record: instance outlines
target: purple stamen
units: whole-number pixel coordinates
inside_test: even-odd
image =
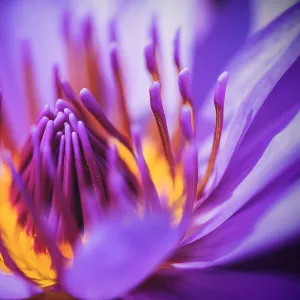
[[[48,104],[40,111],[40,112],[37,119],[37,124],[43,117],[47,117],[49,119],[53,116],[50,110],[50,108]]]
[[[123,133],[130,138],[130,125],[131,123],[128,111],[125,94],[122,77],[122,75],[119,56],[119,50],[116,44],[115,44],[111,46],[110,55],[110,59],[115,79],[116,85],[118,92],[118,105],[119,119],[120,126],[122,130]]]
[[[214,102],[215,106],[217,106],[221,108],[225,107],[224,106],[225,95],[228,81],[229,80],[229,76],[228,72],[223,72],[218,78],[216,88],[215,87]]]
[[[66,109],[70,109],[68,110],[72,111],[78,116],[82,119],[83,119],[82,113],[75,107],[70,103],[62,99],[58,99],[56,102],[56,107],[57,111],[65,112],[63,111]]]
[[[150,37],[153,43],[155,49],[157,49],[159,42],[159,35],[157,21],[157,16],[155,15],[153,15],[151,24],[150,29]]]
[[[78,106],[75,105],[78,105],[77,97],[76,97],[75,93],[72,88],[67,81],[64,81],[60,83],[64,93],[68,101],[69,100],[78,110]]]
[[[184,103],[187,102],[191,105],[192,105],[192,100],[190,92],[190,70],[186,68],[179,73],[178,80],[178,82],[180,93]]]
[[[160,85],[158,82],[154,82],[150,88],[149,90],[150,98],[150,102],[151,108],[155,117],[157,125],[163,146],[166,158],[167,158],[169,164],[171,175],[174,180],[175,176],[175,165],[171,147],[169,132],[167,126],[166,119],[162,103],[161,96],[161,92]]]
[[[85,45],[87,46],[91,45],[92,41],[93,33],[93,22],[91,16],[87,16],[83,22],[82,27],[82,37]]]
[[[185,188],[186,200],[183,209],[182,217],[179,225],[179,229],[182,235],[185,233],[188,227],[191,220],[191,216],[193,211],[194,204],[196,197],[197,186],[198,176],[198,158],[197,149],[195,143],[190,143],[187,150],[186,155],[184,168]]]
[[[181,29],[179,28],[176,32],[173,44],[173,57],[176,68],[179,73],[181,69],[180,52],[180,43],[181,33]]]
[[[81,204],[84,224],[85,226],[94,220],[94,216],[97,211],[92,212],[89,208],[91,205],[87,202],[90,201],[97,201],[94,199],[90,199],[83,196],[85,196],[84,191],[88,191],[90,189],[90,185],[88,184],[89,180],[86,175],[86,171],[84,167],[84,159],[81,152],[80,148],[80,144],[79,140],[78,135],[76,132],[72,132],[72,142],[75,160],[75,163],[78,180],[79,189],[81,200]],[[96,204],[94,204],[91,206],[96,206]]]
[[[115,43],[111,45],[110,52],[110,60],[113,71],[116,72],[120,69],[118,54],[118,51],[117,44]]]
[[[136,158],[143,186],[143,197],[146,207],[153,207],[153,209],[159,209],[161,206],[158,194],[155,186],[151,178],[149,169],[145,160],[142,150],[142,144],[139,130],[135,127],[132,130],[132,134],[136,152],[137,155]]]
[[[78,131],[79,135],[82,145],[85,159],[87,163],[88,167],[91,177],[94,190],[96,198],[99,204],[105,204],[104,203],[105,198],[102,181],[101,175],[99,171],[98,167],[96,163],[96,159],[90,143],[89,141],[87,132],[83,122],[79,121],[78,124]],[[101,210],[101,209],[100,205],[98,206],[99,214]]]
[[[152,76],[153,78],[157,72],[157,68],[155,56],[155,47],[153,43],[154,42],[149,42],[149,44],[145,47],[144,52],[145,60],[147,69]],[[158,79],[153,79],[153,81],[156,80]]]
[[[74,114],[72,113],[69,114],[69,119],[70,125],[71,125],[73,130],[77,133],[78,133],[78,120]]]
[[[117,26],[116,19],[114,18],[110,21],[108,29],[109,41],[112,42],[116,42],[117,40]]]
[[[128,201],[130,198],[123,176],[120,172],[119,165],[119,157],[116,145],[114,145],[108,149],[108,162],[109,166],[108,179],[108,185],[111,202],[111,206],[113,211],[120,210],[123,212],[131,208]]]
[[[62,129],[64,124],[67,119],[65,113],[64,113],[60,111],[57,114],[55,119],[54,120],[54,127],[56,131]]]
[[[63,220],[63,224],[65,229],[63,238],[70,242],[71,245],[74,245],[77,237],[77,231],[75,222],[74,218],[74,214],[69,205],[70,199],[68,199],[63,190],[65,185],[62,186],[57,174],[54,161],[50,148],[47,146],[43,149],[43,153],[46,158],[47,168],[48,173],[54,185],[57,197],[57,198],[53,199],[58,201],[55,204],[58,210],[61,214]],[[65,156],[64,159],[65,161]]]
[[[62,264],[62,258],[60,252],[55,243],[53,238],[49,232],[47,225],[37,211],[29,194],[27,189],[25,187],[21,178],[19,174],[15,169],[12,162],[10,155],[6,152],[5,159],[12,173],[13,179],[21,193],[23,197],[24,203],[27,207],[28,210],[33,218],[38,229],[38,232],[43,240],[45,244],[48,249],[51,256],[52,262],[58,272],[61,268]]]
[[[66,123],[64,131],[65,135],[65,141],[64,170],[63,179],[64,177],[63,184],[63,193],[66,200],[66,206],[68,210],[74,213],[75,213],[75,204],[73,200],[73,197],[75,197],[75,192],[73,187],[74,183],[74,175],[73,177],[74,169],[74,163],[73,150],[71,134],[71,129],[70,125]]]
[[[188,105],[183,105],[181,109],[180,116],[180,122],[182,131],[187,141],[190,142],[193,138],[194,136],[192,122],[192,110],[190,106]]]
[[[109,133],[116,138],[122,143],[132,152],[132,147],[130,141],[115,128],[107,118],[101,108],[96,101],[90,92],[86,89],[82,89],[80,93],[80,98],[83,104],[88,110],[91,114],[95,116],[103,127]]]
[[[60,192],[54,184],[54,188],[52,198],[52,203],[55,205],[51,205],[48,221],[49,226],[51,226],[51,231],[59,237],[60,237],[61,233],[58,233],[58,228],[59,224],[60,214],[59,210],[60,206],[57,201],[61,201],[63,200],[59,198],[60,196]],[[57,174],[57,178],[59,182],[63,182],[63,172],[64,160],[65,142],[65,138],[63,134],[61,132],[60,139],[58,157]]]
[[[25,274],[18,266],[11,257],[5,245],[2,240],[1,236],[1,232],[0,235],[0,252],[2,256],[3,260],[5,264],[13,273],[18,275],[23,278],[27,281],[34,283],[34,281],[25,275]]]
[[[61,85],[60,81],[59,70],[57,65],[56,64],[53,68],[53,72],[54,82],[55,91],[56,99],[62,98],[63,96]]]
[[[71,39],[71,15],[69,11],[64,11],[63,17],[62,20],[62,30],[65,41],[69,43]]]

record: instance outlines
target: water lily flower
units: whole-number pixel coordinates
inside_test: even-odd
[[[192,70],[184,68],[180,53],[180,31],[174,33],[173,57],[175,73],[178,79],[179,112],[176,116],[174,130],[171,130],[163,92],[165,88],[160,61],[160,44],[157,22],[153,20],[149,42],[144,49],[145,70],[150,78],[149,98],[151,113],[144,121],[133,121],[128,106],[122,57],[114,21],[110,27],[111,46],[109,52],[110,76],[97,66],[102,61],[92,39],[94,27],[90,17],[83,22],[81,46],[74,41],[70,29],[70,15],[64,14],[64,40],[68,56],[69,80],[62,79],[58,65],[52,69],[56,100],[39,111],[35,95],[31,48],[26,42],[21,45],[25,74],[26,99],[31,108],[30,118],[33,125],[25,142],[20,151],[12,139],[7,117],[2,113],[5,96],[0,95],[1,164],[0,183],[0,299],[25,299],[33,296],[57,299],[202,299],[297,299],[300,295],[299,264],[298,260],[300,225],[299,203],[300,187],[300,139],[298,131],[300,122],[299,82],[300,64],[300,3],[285,12],[266,27],[249,38],[224,68],[224,64],[237,50],[243,38],[230,48],[217,67],[219,74],[207,98],[203,98],[205,87],[199,88],[202,59],[203,42],[196,43]],[[79,84],[85,84],[78,94]],[[111,82],[115,93],[110,93]]]

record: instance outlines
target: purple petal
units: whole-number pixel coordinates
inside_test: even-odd
[[[236,212],[240,209],[253,197],[265,188],[270,183],[278,177],[281,176],[292,166],[297,170],[297,164],[300,158],[300,139],[298,134],[300,118],[300,112],[289,121],[291,115],[285,115],[281,117],[281,122],[269,127],[264,133],[270,133],[266,138],[258,141],[258,143],[246,143],[248,139],[245,137],[245,142],[248,147],[246,157],[237,153],[229,165],[228,169],[219,185],[209,196],[204,203],[197,210],[194,223],[196,228],[199,228],[194,238],[203,236],[211,232],[231,217]],[[251,127],[249,131],[251,134]],[[287,119],[282,117],[288,117]]]
[[[205,300],[236,300],[245,299],[249,300],[262,299],[282,300],[289,299],[298,299],[300,295],[300,287],[298,278],[288,276],[284,276],[268,273],[250,273],[215,269],[206,271],[200,270],[185,270],[175,269],[168,272],[161,273],[154,276],[125,299],[126,300],[147,300],[154,299],[158,300],[173,299],[189,299],[194,300],[198,299]]]
[[[42,290],[26,281],[20,277],[11,275],[5,274],[0,273],[0,299],[26,299],[37,294],[42,292]]]
[[[176,231],[170,227],[170,219],[164,214],[158,214],[153,216],[147,215],[142,218],[134,216],[126,216],[129,218],[118,218],[110,219],[98,224],[89,231],[88,236],[88,240],[86,244],[77,248],[74,263],[69,269],[66,269],[64,276],[64,286],[69,293],[76,297],[88,299],[111,299],[123,295],[136,286],[154,271],[170,251],[176,242],[177,238]]]
[[[212,265],[228,263],[232,261],[236,261],[268,252],[274,249],[279,250],[292,241],[299,242],[300,228],[299,202],[300,184],[300,172],[297,166],[300,162],[300,157],[298,161],[272,181],[262,192],[253,197],[245,207],[213,231],[203,237],[192,243],[188,244],[177,251],[171,261],[182,262],[184,266],[203,268]],[[228,206],[224,213],[229,212]]]
[[[234,151],[240,142],[263,104],[276,84],[298,57],[300,52],[300,5],[298,4],[287,11],[262,31],[253,36],[228,67],[230,77],[225,101],[224,124],[220,150],[216,163],[216,176],[214,186],[218,183],[226,169]],[[202,128],[199,138],[203,139],[209,135],[213,130],[215,120],[210,118],[214,117],[213,106],[210,102],[202,108],[200,113],[203,117],[199,119],[199,128]],[[297,101],[294,96],[294,101]]]

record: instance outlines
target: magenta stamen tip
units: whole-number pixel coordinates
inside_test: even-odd
[[[180,116],[180,120],[181,126],[183,133],[187,139],[187,140],[191,140],[193,136],[192,119],[192,111],[190,106],[188,105],[183,105],[183,107],[181,109]]]
[[[62,29],[63,35],[66,40],[66,41],[70,41],[71,35],[71,13],[67,10],[66,9],[63,13],[62,22]]]
[[[179,73],[178,82],[180,92],[181,96],[184,100],[191,101],[190,86],[191,77],[190,74],[190,70],[186,68]]]
[[[84,89],[81,89],[80,93],[80,97],[87,97],[91,96],[91,95],[90,91],[86,88],[82,88]]]
[[[151,109],[155,112],[159,112],[161,109],[162,104],[161,97],[161,92],[160,83],[158,82],[154,82],[149,89],[150,101]]]
[[[181,32],[181,28],[180,28],[176,31],[175,35],[174,42],[173,46],[174,44],[174,61],[178,69],[179,68],[180,70],[180,42]]]
[[[139,153],[141,150],[141,131],[139,126],[135,124],[131,128],[131,133],[133,140],[137,153]]]
[[[109,40],[110,42],[114,42],[117,41],[117,25],[116,18],[112,18],[112,19],[109,24]]]
[[[118,52],[118,48],[116,43],[112,43],[111,47],[110,48],[110,59],[111,65],[112,67],[115,71],[119,69],[119,65]]]
[[[154,46],[156,48],[158,44],[159,35],[158,30],[157,20],[157,16],[155,13],[152,17],[152,19],[150,29],[150,36]]]
[[[155,48],[153,42],[151,42],[145,47],[144,52],[146,65],[147,69],[149,72],[151,74],[155,73],[156,69],[155,54]]]
[[[93,28],[93,21],[91,16],[87,16],[83,22],[83,39],[86,45],[88,45],[92,42]]]
[[[226,71],[219,76],[217,80],[217,84],[215,90],[214,101],[215,105],[221,108],[223,108],[224,104],[226,90],[229,78],[229,73]]]
[[[70,115],[72,112],[69,108],[65,108],[64,111],[64,112],[66,115]]]
[[[117,161],[118,153],[117,146],[114,144],[112,144],[109,148],[109,154],[108,152],[109,159],[109,163],[113,166],[115,166]]]
[[[185,158],[184,171],[185,176],[188,181],[192,181],[196,171],[198,167],[198,153],[197,149],[196,144],[195,142],[191,142],[188,146]]]

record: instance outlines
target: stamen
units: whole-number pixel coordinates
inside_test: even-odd
[[[56,64],[53,68],[54,85],[55,89],[55,99],[58,99],[63,97],[63,95],[62,88],[60,83],[61,81],[60,82],[59,70],[57,65]]]
[[[74,112],[79,118],[83,119],[83,116],[81,111],[77,109],[70,103],[62,99],[58,99],[56,102],[56,107],[57,111],[65,112],[64,111],[65,109],[69,109],[69,110]]]
[[[150,37],[153,43],[155,49],[158,49],[159,45],[159,35],[157,21],[157,16],[155,14],[152,16],[152,20],[150,28]]]
[[[29,192],[32,191],[34,203],[36,209],[41,212],[45,212],[47,208],[48,204],[46,204],[48,201],[48,191],[47,187],[49,186],[48,181],[45,165],[45,158],[41,154],[37,130],[34,126],[31,133],[32,137],[33,153],[33,169],[30,175],[30,181],[32,184],[34,190],[30,189]],[[52,135],[53,135],[53,121],[51,120],[47,122],[47,123],[42,140],[41,145],[45,145],[49,143]],[[46,251],[45,247],[41,238],[38,235],[34,240],[34,249],[36,253],[41,253]],[[33,222],[29,219],[26,223],[27,229],[27,233],[30,234],[30,232],[34,233],[35,228]],[[43,216],[46,221],[46,214]],[[28,185],[31,186],[31,184]]]
[[[99,124],[98,120],[91,119],[91,114],[77,98],[74,91],[73,90],[69,84],[66,81],[61,83],[67,101],[69,101],[74,107],[72,110],[68,108],[64,108],[64,112],[69,115],[72,111],[77,114],[77,115],[87,126],[93,133],[98,139],[102,139],[102,135],[105,139],[106,132],[103,131],[101,127],[99,131]],[[66,105],[64,104],[60,104],[61,106]]]
[[[173,44],[173,56],[175,65],[178,73],[180,73],[181,68],[180,51],[180,43],[181,33],[181,29],[179,28],[176,32]]]
[[[92,197],[86,197],[86,191],[90,190],[89,180],[87,177],[85,168],[83,164],[85,161],[81,152],[80,148],[80,144],[77,132],[72,132],[72,140],[73,148],[75,159],[75,163],[78,180],[79,190],[81,199],[81,203],[84,225],[84,227],[93,222],[99,219],[99,212],[96,207],[100,204],[96,202],[97,200]]]
[[[73,130],[77,133],[78,133],[78,120],[74,114],[72,113],[69,114],[69,119],[70,125],[71,125]]]
[[[41,176],[41,164],[42,164],[41,160],[41,156],[39,142],[40,142],[38,137],[37,128],[33,128],[31,131],[32,142],[33,148],[33,155],[34,173],[35,185],[34,198],[34,202],[35,206],[39,211],[43,211],[41,205],[42,201],[40,200],[43,199],[43,190]],[[48,122],[46,126],[49,124]]]
[[[42,110],[41,110],[39,114],[36,122],[38,123],[43,117],[47,117],[49,120],[52,116],[49,105],[47,103]]]
[[[109,41],[112,42],[116,42],[117,40],[117,33],[116,26],[117,28],[116,19],[114,18],[110,21],[109,26],[108,34],[109,36]]]
[[[16,153],[16,147],[15,142],[12,137],[11,130],[10,132],[10,127],[8,123],[7,117],[4,115],[3,110],[3,103],[2,101],[3,97],[1,89],[0,92],[0,149],[2,146],[9,149],[12,153]]]
[[[169,133],[167,126],[166,119],[164,112],[164,111],[160,94],[161,92],[160,88],[160,84],[158,82],[154,82],[150,88],[149,90],[150,98],[150,103],[157,125],[161,139],[166,158],[169,164],[170,170],[171,175],[174,180],[175,177],[175,165],[171,147]]]
[[[62,31],[64,39],[69,43],[71,38],[71,15],[69,11],[65,10],[63,14],[62,21]]]
[[[24,186],[23,182],[20,176],[15,169],[9,154],[6,152],[5,158],[6,162],[10,168],[14,181],[18,187],[22,195],[27,208],[34,220],[38,229],[39,234],[41,235],[49,252],[54,266],[57,271],[59,276],[62,264],[62,257],[60,252],[54,241],[54,240],[49,231],[46,224],[43,219],[35,208],[35,206],[27,190]]]
[[[75,215],[76,213],[75,201],[73,199],[75,196],[76,191],[75,191],[73,187],[74,183],[74,159],[72,141],[71,133],[71,129],[70,125],[66,123],[65,126],[64,130],[65,136],[65,145],[64,160],[63,185],[62,189],[65,201],[65,209],[69,211],[70,213]]]
[[[61,82],[60,82],[62,89],[68,101],[69,100],[77,109],[79,108],[75,105],[80,103],[77,100],[75,93],[72,88],[67,81],[63,81]],[[61,96],[60,98],[62,98]]]
[[[149,169],[146,162],[143,154],[142,147],[141,139],[139,130],[135,127],[132,130],[132,135],[137,155],[136,157],[137,163],[142,181],[143,187],[143,196],[144,204],[148,207],[153,207],[153,209],[157,209],[161,207],[159,197],[155,186],[151,178]]]
[[[110,54],[111,64],[117,87],[118,93],[118,104],[119,106],[117,110],[119,113],[118,117],[121,130],[122,133],[130,139],[130,123],[131,125],[130,117],[128,111],[125,94],[123,83],[121,70],[119,58],[118,48],[116,44],[111,47]]]
[[[1,235],[1,231],[0,233],[0,252],[3,258],[5,264],[13,273],[18,275],[27,281],[34,283],[34,281],[33,281],[28,277],[26,275],[18,266],[11,257],[7,249],[2,240]]]
[[[186,199],[185,204],[183,208],[182,217],[179,225],[179,229],[182,235],[185,233],[190,223],[194,205],[196,198],[197,185],[198,177],[198,158],[197,149],[195,143],[190,143],[187,150],[186,154],[184,170],[185,180],[185,187]]]
[[[94,28],[93,23],[91,17],[87,17],[83,23],[83,28],[82,26],[83,34],[83,40],[85,48],[85,62],[87,70],[86,77],[87,75],[88,82],[87,86],[88,86],[92,93],[96,97],[97,101],[101,106],[103,110],[106,110],[106,103],[105,99],[107,99],[104,75],[99,67],[102,63],[98,61],[101,59],[101,53],[99,53],[99,49],[96,50],[93,43],[93,32]]]
[[[64,187],[64,182],[62,186],[55,169],[55,163],[50,149],[47,145],[43,150],[43,154],[44,154],[46,158],[47,168],[48,173],[51,179],[54,184],[54,188],[57,196],[53,199],[56,200],[55,204],[62,217],[64,228],[66,229],[64,232],[64,237],[72,245],[74,245],[78,234],[74,218],[74,214],[68,202],[72,201],[72,199],[68,199],[68,195],[63,191]],[[66,142],[65,144],[65,150],[66,148]],[[64,159],[65,162],[65,156]]]
[[[38,107],[38,101],[36,97],[36,91],[34,75],[31,56],[31,50],[28,41],[23,41],[21,45],[21,50],[24,73],[25,79],[26,95],[27,106],[29,109],[28,113],[30,120],[29,119],[30,125],[35,123],[36,118],[38,115],[39,108]]]
[[[118,151],[116,145],[112,145],[108,151],[108,163],[109,167],[108,174],[108,180],[109,184],[108,185],[109,189],[110,201],[111,206],[114,213],[118,210],[122,211],[122,213],[127,210],[132,210],[131,202],[127,201],[133,197],[128,193],[127,185],[126,187],[125,181],[119,169],[119,158]]]
[[[229,77],[229,75],[226,71],[219,76],[215,90],[214,97],[214,102],[216,114],[216,122],[212,149],[207,168],[204,176],[198,186],[197,193],[197,199],[200,198],[206,185],[213,170],[218,151],[220,143],[223,123],[224,105],[225,96],[227,84]]]
[[[183,100],[183,104],[188,103],[193,107],[192,98],[190,92],[190,70],[186,68],[179,73],[178,78],[178,83],[181,96]]]
[[[59,232],[58,232],[60,216],[61,214],[61,205],[57,202],[64,200],[60,198],[62,190],[58,190],[56,185],[54,183],[54,188],[52,198],[52,203],[48,219],[48,223],[51,228],[51,230],[59,239],[63,233]],[[59,144],[58,157],[57,174],[56,175],[59,182],[63,181],[64,156],[65,148],[65,138],[62,132],[59,136],[57,132],[57,138],[58,136],[60,140]],[[72,240],[72,238],[69,239]]]
[[[66,114],[60,111],[57,114],[55,119],[54,120],[54,127],[56,131],[61,130],[63,127],[64,123],[67,119]]]
[[[92,183],[96,198],[99,204],[98,207],[99,213],[101,212],[101,208],[100,203],[105,205],[105,198],[102,180],[101,175],[98,168],[92,148],[89,141],[86,129],[83,123],[84,122],[79,121],[78,124],[78,130],[79,136],[81,140],[85,159],[87,163],[89,171],[91,175]]]
[[[80,94],[80,98],[83,104],[92,115],[96,117],[106,131],[120,141],[122,143],[132,152],[132,147],[131,143],[126,136],[122,135],[112,124],[107,118],[102,110],[92,95],[88,90],[84,88],[84,89],[81,90]]]
[[[182,104],[180,106],[184,105],[188,105],[191,107],[192,121],[193,126],[195,131],[195,116],[194,118],[192,99],[190,92],[190,73],[189,69],[186,68],[181,71],[178,76],[178,84],[182,100]],[[182,129],[183,129],[179,121],[176,129],[175,133],[172,139],[172,149],[174,149],[175,156],[176,158],[176,162],[180,162],[184,148],[184,138],[182,135]]]
[[[192,122],[192,110],[190,106],[188,105],[183,105],[180,114],[180,122],[182,131],[187,141],[190,142],[193,138],[194,136]]]
[[[148,71],[151,75],[152,79],[153,82],[158,81],[160,81],[160,77],[157,66],[156,61],[155,47],[153,42],[149,42],[149,43],[145,48],[144,53],[145,57],[146,65]]]

